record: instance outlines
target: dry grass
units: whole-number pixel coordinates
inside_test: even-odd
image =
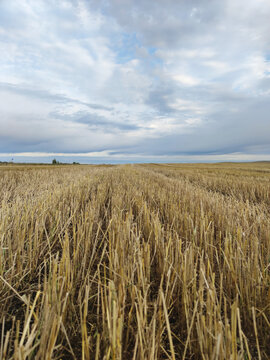
[[[6,359],[156,359],[266,359],[270,357],[270,292],[269,288],[270,258],[270,165],[266,163],[252,164],[180,165],[148,165],[104,167],[82,166],[0,167],[0,359]]]

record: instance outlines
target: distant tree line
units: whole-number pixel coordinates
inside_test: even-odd
[[[67,165],[67,163],[62,163],[58,161],[55,159],[52,160],[52,165]],[[81,163],[77,162],[74,162],[71,164],[75,165],[79,165]]]

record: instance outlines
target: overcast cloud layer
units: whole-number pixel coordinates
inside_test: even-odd
[[[0,158],[17,155],[30,157],[67,156],[67,160],[78,157],[111,161],[121,160],[134,161],[170,161],[195,159],[249,160],[270,158],[270,0],[89,0],[0,0]]]

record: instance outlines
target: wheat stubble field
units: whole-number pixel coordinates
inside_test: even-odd
[[[270,164],[266,163],[243,164],[155,165],[87,166],[0,166],[0,359],[139,359],[266,359],[270,357]]]

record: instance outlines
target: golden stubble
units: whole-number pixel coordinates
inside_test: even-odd
[[[136,359],[266,359],[270,357],[269,343],[270,339],[270,261],[270,166],[266,163],[247,164],[181,164],[102,166],[0,166],[0,359],[12,359]]]

